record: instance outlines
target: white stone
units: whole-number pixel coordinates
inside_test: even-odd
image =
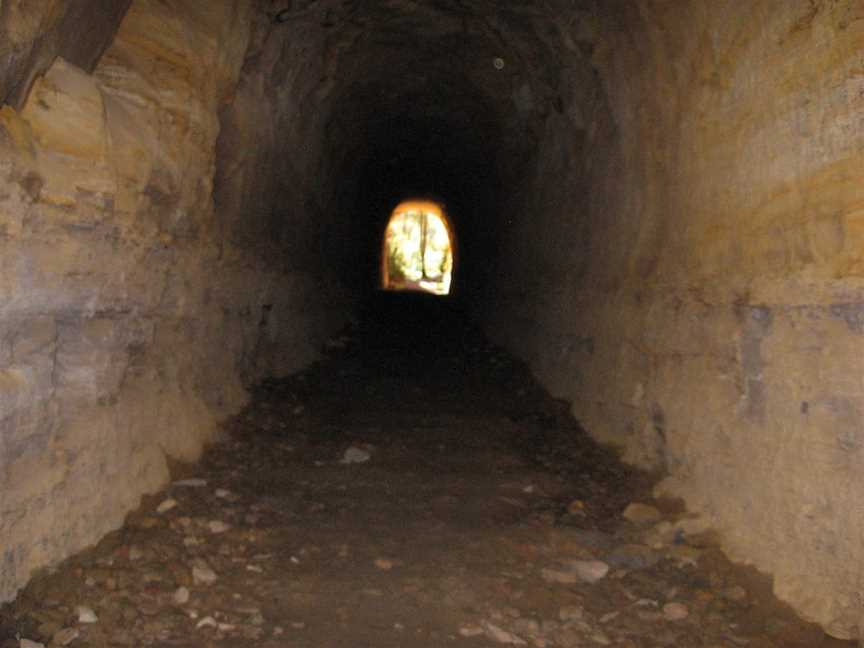
[[[211,616],[206,616],[198,621],[196,625],[196,629],[200,629],[206,627],[212,627],[216,628],[218,625],[215,619]]]
[[[462,636],[467,638],[479,636],[484,634],[483,628],[476,624],[472,623],[468,623],[463,625],[459,628],[459,634]]]
[[[595,560],[577,560],[569,562],[569,567],[577,576],[580,581],[588,583],[594,583],[604,578],[609,572],[609,565],[603,561]]]
[[[19,648],[45,648],[45,645],[28,639],[20,639]]]
[[[156,510],[160,514],[166,513],[177,506],[178,502],[172,498],[169,498],[160,503]]]
[[[190,599],[190,592],[187,587],[180,586],[174,593],[173,598],[174,602],[178,605],[185,605]]]
[[[483,622],[484,634],[490,639],[498,643],[514,645],[527,645],[523,639],[514,634],[509,632],[498,626],[488,622]]]
[[[193,581],[197,584],[211,585],[218,579],[218,575],[210,568],[206,566],[196,566],[192,568]]]
[[[98,618],[94,611],[90,607],[84,606],[77,606],[78,619],[79,623],[86,624],[92,624],[98,622]]]

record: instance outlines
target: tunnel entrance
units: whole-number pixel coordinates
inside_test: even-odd
[[[428,200],[409,200],[401,202],[392,212],[383,236],[381,267],[381,286],[384,290],[425,292],[437,295],[446,295],[450,293],[454,268],[454,244],[453,231],[442,204]]]

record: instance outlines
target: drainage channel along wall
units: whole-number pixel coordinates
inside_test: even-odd
[[[493,310],[502,341],[523,354],[554,393],[572,400],[574,412],[596,437],[620,446],[629,462],[669,472],[661,488],[712,519],[732,557],[773,574],[776,593],[838,638],[858,638],[864,627],[864,384],[864,5],[857,1],[811,1],[601,3],[603,11],[586,14],[582,36],[603,90],[593,101],[572,104],[548,121],[524,196],[510,212],[522,214],[507,247],[511,284],[500,286]]]
[[[83,3],[74,11],[49,0],[22,3],[2,3],[0,14],[12,65],[0,78],[7,103],[0,110],[0,600],[8,600],[36,569],[70,555],[118,526],[142,495],[163,486],[168,478],[167,458],[194,461],[215,431],[218,420],[238,410],[246,398],[242,380],[288,372],[310,361],[333,320],[323,303],[338,303],[326,277],[307,264],[302,272],[276,248],[280,234],[265,222],[275,208],[258,197],[263,182],[287,221],[314,218],[314,186],[304,199],[279,187],[304,183],[302,167],[277,177],[284,170],[262,163],[255,175],[251,172],[268,143],[257,113],[246,124],[237,104],[266,112],[274,97],[268,85],[238,82],[248,48],[266,49],[270,23],[253,22],[252,3],[135,0],[120,24],[105,25],[101,3]],[[214,209],[215,152],[219,149],[229,167],[220,166],[218,196],[224,204]],[[232,150],[238,131],[245,128],[243,151]],[[229,123],[220,137],[220,116]],[[70,45],[69,29],[80,35]]]

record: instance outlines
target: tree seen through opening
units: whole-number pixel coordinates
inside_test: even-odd
[[[385,232],[382,265],[382,284],[384,289],[399,291],[403,290],[427,292],[439,295],[449,295],[452,279],[454,258],[450,227],[439,204],[427,201],[408,201],[400,204],[394,209]]]

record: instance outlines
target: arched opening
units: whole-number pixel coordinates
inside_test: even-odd
[[[455,262],[455,247],[452,227],[441,204],[430,200],[408,200],[400,203],[392,212],[384,233],[381,258],[381,286],[384,290],[424,292],[439,295],[450,295]]]

